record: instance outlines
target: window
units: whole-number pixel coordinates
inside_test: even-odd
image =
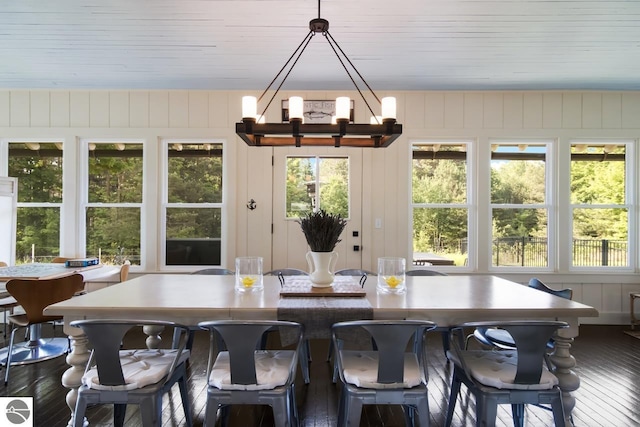
[[[223,182],[223,144],[218,142],[165,141],[167,168],[164,206],[165,266],[203,265],[220,266],[221,260]]]
[[[86,191],[83,196],[85,231],[85,255],[99,257],[103,264],[121,264],[127,259],[134,265],[141,265],[141,213],[143,197],[143,145],[139,142],[108,142],[86,141],[83,145],[87,168],[86,177]]]
[[[417,266],[432,265],[453,265],[462,266],[467,264],[468,256],[469,203],[468,186],[468,143],[449,143],[435,142],[414,144],[412,154],[412,201],[413,223],[413,264]]]
[[[9,142],[8,176],[18,178],[18,200],[16,238],[16,263],[47,262],[60,254],[60,211],[63,199],[62,177],[63,165],[63,143],[41,142]]]
[[[629,248],[629,218],[630,208],[627,195],[627,171],[630,169],[627,164],[632,143],[627,141],[618,142],[612,141],[595,143],[591,142],[577,141],[571,144],[571,178],[572,260],[572,267],[626,267],[630,265]]]
[[[324,156],[306,157],[288,156],[286,163],[287,170],[286,197],[286,218],[298,218],[311,211],[321,209],[333,214],[339,214],[345,219],[349,218],[349,157],[328,157]]]
[[[493,142],[491,146],[491,186],[492,240],[491,244],[492,256],[492,267],[549,267],[549,232],[548,228],[550,199],[547,186],[548,174],[548,143],[540,142]]]

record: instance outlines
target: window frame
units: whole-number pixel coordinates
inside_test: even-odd
[[[491,177],[492,163],[491,154],[488,158],[487,172],[488,176],[488,191],[485,195],[488,209],[487,213],[489,234],[489,238],[485,249],[489,255],[488,260],[487,271],[491,273],[520,273],[524,272],[539,273],[548,273],[558,270],[557,217],[557,198],[554,184],[557,180],[556,165],[558,140],[554,138],[489,138],[490,148],[495,144],[502,145],[542,145],[546,146],[545,157],[545,201],[541,204],[494,204],[491,199]],[[492,261],[493,257],[493,209],[547,209],[547,249],[548,265],[544,267],[526,266],[494,266]]]
[[[409,199],[410,203],[409,218],[410,231],[409,238],[409,253],[412,259],[407,262],[413,267],[413,256],[414,252],[413,243],[413,228],[414,208],[440,208],[467,209],[467,261],[465,265],[459,266],[435,266],[435,269],[453,273],[464,273],[475,271],[478,267],[478,230],[474,224],[478,224],[477,205],[477,191],[473,183],[477,182],[476,175],[477,152],[478,140],[471,138],[418,138],[410,140],[409,153],[409,171],[408,177],[409,183]],[[436,145],[461,145],[466,146],[466,189],[467,195],[465,204],[419,203],[413,203],[413,147],[419,145]],[[432,269],[431,265],[427,269]]]
[[[160,169],[162,176],[158,178],[159,186],[159,197],[160,214],[158,218],[158,251],[157,270],[162,271],[191,272],[197,269],[212,267],[220,267],[226,263],[227,255],[226,243],[228,238],[226,204],[229,185],[228,162],[228,146],[226,140],[221,138],[172,138],[161,138],[159,146],[162,151],[159,155]],[[169,162],[168,151],[171,144],[209,144],[222,145],[222,196],[220,202],[194,203],[169,203],[168,174]],[[193,208],[197,209],[208,208],[215,208],[220,209],[221,219],[220,255],[221,265],[167,265],[166,247],[167,208]]]
[[[86,253],[87,236],[86,231],[86,214],[88,208],[140,208],[140,265],[132,265],[131,271],[142,271],[146,269],[147,258],[146,229],[142,219],[146,217],[147,205],[146,200],[146,196],[148,185],[147,181],[149,173],[147,169],[147,147],[146,140],[142,139],[122,138],[93,138],[89,137],[80,139],[78,144],[79,156],[79,173],[77,177],[78,185],[78,189],[77,198],[78,202],[77,223],[77,244],[78,256],[85,257]],[[97,203],[88,201],[89,191],[89,143],[102,144],[113,144],[120,143],[141,145],[143,150],[142,165],[142,189],[141,202],[137,203]]]
[[[566,263],[568,271],[572,273],[633,273],[640,264],[640,255],[637,250],[638,246],[638,238],[637,234],[640,211],[640,197],[637,183],[639,170],[636,174],[635,181],[633,172],[638,162],[637,155],[635,147],[639,140],[631,138],[570,138],[566,147],[569,166],[568,164],[567,201],[567,243],[568,250]],[[620,145],[625,145],[625,192],[624,197],[625,203],[621,205],[601,204],[574,204],[571,200],[571,147],[582,144],[603,145],[613,144]],[[628,266],[573,266],[573,245],[574,209],[611,209],[613,208],[622,208],[627,210],[627,222]]]

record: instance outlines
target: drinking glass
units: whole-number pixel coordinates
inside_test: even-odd
[[[396,257],[383,257],[378,259],[378,281],[377,288],[380,293],[402,293],[406,291],[405,275],[406,267],[406,262],[404,258]]]
[[[248,292],[259,291],[263,289],[263,257],[237,257],[235,261],[236,278],[235,289],[240,292]]]

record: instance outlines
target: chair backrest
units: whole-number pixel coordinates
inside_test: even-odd
[[[120,282],[123,282],[127,280],[131,263],[130,262],[128,259],[120,268]]]
[[[198,275],[233,275],[236,273],[232,271],[224,268],[206,268],[208,269],[204,269],[192,272],[191,274]]]
[[[0,267],[6,267],[8,266],[7,263],[0,261]]]
[[[474,322],[465,323],[454,329],[454,333],[459,332],[464,328],[500,328],[508,331],[514,341],[517,353],[517,368],[514,384],[536,384],[540,382],[548,343],[557,329],[570,326],[565,322],[559,321],[524,321],[496,321]],[[451,340],[455,353],[460,351],[460,340]],[[464,360],[459,356],[458,359]]]
[[[360,269],[343,269],[335,271],[334,275],[351,276],[361,276],[366,274],[367,275],[377,275],[377,274],[371,271]]]
[[[264,273],[264,275],[279,276],[279,275],[288,276],[292,276],[309,275],[309,273],[305,271],[300,269],[290,268],[283,268],[281,269],[277,269]]]
[[[426,346],[422,345],[424,332],[436,328],[435,322],[416,320],[364,320],[360,321],[340,322],[332,325],[332,337],[335,347],[340,349],[339,338],[340,331],[349,328],[360,328],[366,330],[374,341],[378,357],[378,368],[377,383],[402,383],[404,375],[404,365],[406,349],[410,341],[419,343],[420,351],[418,355],[421,363],[420,367],[425,367],[426,357],[425,350]],[[340,371],[340,376],[344,374]]]
[[[231,378],[231,383],[247,385],[257,383],[255,360],[255,352],[259,345],[265,332],[278,328],[286,328],[292,330],[296,334],[297,354],[302,341],[302,325],[294,322],[278,321],[249,321],[223,320],[202,322],[198,325],[203,329],[209,329],[211,337],[211,348],[206,378],[210,378],[211,368],[215,359],[213,355],[213,345],[216,333],[222,337],[229,355]],[[294,367],[297,360],[293,360]]]
[[[74,296],[74,294],[83,290],[84,286],[83,276],[79,274],[72,274],[72,275],[51,279],[11,279],[6,284],[7,291],[15,298],[19,305],[24,308],[29,324],[41,323],[54,320],[58,320],[62,316],[47,316],[43,314],[43,310],[49,305],[69,299]]]
[[[572,300],[572,289],[568,288],[560,290],[556,290],[552,289],[547,286],[537,278],[532,278],[529,282],[528,287],[536,289],[557,296],[567,299]]]
[[[71,322],[70,326],[81,328],[86,335],[93,348],[90,359],[87,365],[87,370],[95,364],[101,385],[108,386],[118,386],[125,385],[125,381],[121,363],[120,351],[125,334],[133,327],[154,326],[162,326],[166,328],[176,328],[180,330],[182,338],[176,352],[175,358],[168,372],[172,373],[184,350],[189,327],[172,322],[152,320],[136,320],[92,319],[90,320],[79,320]],[[168,374],[165,381],[172,375]]]
[[[71,257],[56,257],[51,260],[51,263],[64,263],[68,260],[75,259]]]
[[[447,274],[438,271],[422,269],[418,269],[416,270],[410,270],[406,271],[406,275],[409,276],[447,276]]]

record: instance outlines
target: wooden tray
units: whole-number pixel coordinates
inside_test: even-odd
[[[336,281],[329,287],[320,288],[312,286],[310,281],[306,280],[296,280],[290,283],[285,282],[280,291],[281,297],[363,297],[367,294],[359,284],[354,282],[349,278],[349,281]]]

